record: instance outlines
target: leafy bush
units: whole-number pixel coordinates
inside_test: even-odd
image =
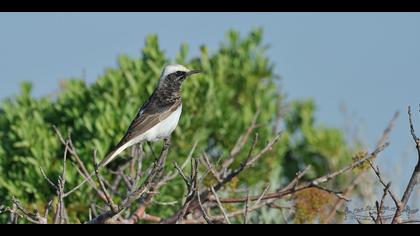
[[[175,160],[179,163],[185,159],[196,141],[198,149],[196,153],[205,152],[210,153],[213,161],[226,157],[240,135],[249,126],[255,113],[259,110],[258,123],[262,125],[257,130],[260,137],[259,148],[276,132],[275,128],[278,124],[285,132],[273,151],[245,175],[241,175],[241,184],[254,185],[273,180],[282,182],[293,178],[297,170],[308,164],[313,165],[311,176],[315,176],[336,168],[351,160],[350,152],[345,143],[343,133],[338,129],[317,125],[314,116],[315,106],[311,100],[286,101],[279,88],[280,78],[273,73],[274,65],[265,54],[268,47],[262,43],[262,29],[257,29],[250,32],[246,37],[241,37],[237,31],[229,31],[226,39],[215,52],[210,52],[207,46],[202,46],[200,55],[188,60],[188,45],[182,45],[178,54],[173,62],[187,65],[192,68],[205,70],[205,74],[194,77],[185,82],[182,89],[184,104],[180,123],[173,136],[169,160]],[[41,174],[41,166],[51,176],[59,176],[64,149],[52,128],[56,126],[65,136],[70,134],[81,157],[85,163],[91,163],[92,149],[97,148],[99,157],[104,157],[119,140],[140,106],[154,90],[163,66],[170,61],[159,47],[157,35],[149,35],[139,58],[133,58],[123,55],[118,58],[118,67],[109,68],[91,85],[80,79],[69,79],[61,83],[61,91],[54,97],[35,98],[31,96],[31,83],[23,83],[19,94],[3,101],[0,112],[0,203],[8,202],[15,195],[28,208],[43,208],[48,201],[54,190],[47,185]],[[86,216],[90,197],[83,189],[72,195],[68,201],[68,208],[77,213],[71,217],[79,217],[78,212]],[[167,201],[182,198],[182,180],[178,179],[164,188],[158,196],[159,200]],[[75,186],[81,179],[73,167],[68,169],[67,174],[68,186]],[[167,215],[172,213],[170,209],[162,207],[151,211],[163,211]],[[156,143],[151,146],[158,152],[161,147],[161,143]],[[174,168],[171,164],[166,168]],[[277,121],[278,114],[281,119]]]

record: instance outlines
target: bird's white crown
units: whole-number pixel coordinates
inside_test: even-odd
[[[166,65],[165,67],[162,74],[161,78],[164,78],[168,75],[177,71],[189,72],[190,70],[184,66],[182,65],[176,64]]]

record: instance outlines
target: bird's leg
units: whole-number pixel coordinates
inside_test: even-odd
[[[155,160],[158,158],[153,150],[152,146],[150,142],[146,141],[147,144]]]
[[[171,144],[171,137],[170,136],[166,138],[164,138],[164,148],[168,148]]]

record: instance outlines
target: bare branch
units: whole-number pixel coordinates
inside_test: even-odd
[[[93,154],[93,161],[95,168],[95,174],[97,178],[102,191],[104,194],[106,198],[106,202],[107,204],[114,213],[118,213],[118,209],[117,205],[113,202],[112,198],[109,194],[106,188],[101,175],[99,173],[98,168],[97,155],[97,151],[98,150],[94,149]]]
[[[367,155],[359,160],[350,165],[343,168],[338,171],[332,173],[325,176],[320,177],[312,181],[311,180],[311,184],[315,186],[328,181],[329,180],[339,175],[352,169],[366,161],[374,157],[375,157],[387,147],[389,146],[389,143],[385,143],[385,144],[377,148],[374,152],[369,155]]]
[[[374,172],[378,178],[379,181],[388,192],[389,193],[397,208],[399,208],[401,207],[401,203],[399,199],[395,193],[389,188],[391,187],[387,187],[389,183],[384,180],[381,174],[379,167],[375,167],[371,161],[369,161],[369,166],[370,164],[371,168]]]
[[[45,180],[56,190],[58,189],[58,185],[57,187],[47,176],[44,171],[42,167],[40,167],[40,170]]]
[[[409,120],[411,132],[414,142],[415,142],[418,155],[418,161],[416,166],[410,179],[403,196],[401,201],[402,203],[402,209],[403,207],[404,209],[407,204],[412,192],[414,188],[418,183],[420,178],[420,139],[416,136],[413,125],[411,115],[411,110],[409,107]]]
[[[317,178],[312,180],[310,180],[298,185],[295,184],[299,178],[300,179],[303,176],[302,173],[298,174],[296,178],[289,184],[286,187],[282,188],[275,192],[266,194],[262,199],[263,200],[274,199],[278,199],[305,189],[313,187],[319,187],[319,184],[324,183],[339,175],[344,173],[354,168],[364,162],[376,156],[385,148],[390,144],[385,144],[374,151],[369,155],[367,155],[363,158],[348,165],[339,170],[329,174]],[[246,197],[240,197],[236,198],[231,198],[221,199],[221,203],[235,203],[244,202],[248,200]],[[251,201],[255,201],[259,199],[259,195],[250,197]],[[302,172],[305,173],[309,169],[308,167]]]
[[[203,153],[202,158],[203,161],[204,159],[204,163],[207,169],[213,176],[217,181],[219,183],[223,182],[222,181],[221,178],[221,174],[217,172],[211,163],[209,159],[207,154],[205,153]]]
[[[328,189],[328,188],[323,187],[319,185],[315,185],[317,186],[312,186],[318,189],[328,193],[331,194],[335,195],[338,198],[347,202],[351,200],[347,197],[341,192],[336,191]]]
[[[211,188],[211,192],[213,193],[213,197],[214,196],[219,207],[219,208],[223,214],[224,217],[226,221],[226,223],[231,224],[231,223],[227,214],[215,190],[212,186]]]
[[[185,175],[183,171],[178,165],[175,161],[174,163],[174,165],[175,169],[179,172],[178,173],[182,178],[186,184],[188,189],[192,188],[191,187],[190,179],[187,177]]]
[[[384,206],[385,199],[389,189],[390,189],[391,183],[390,181],[384,188],[382,197],[380,201],[380,203],[376,202],[377,211],[377,215],[375,223],[378,224],[383,224],[382,213]]]
[[[185,169],[188,163],[190,163],[192,156],[194,153],[196,149],[196,147],[198,143],[198,141],[196,140],[188,156],[181,166],[180,169],[183,170]],[[178,171],[173,171],[169,173],[164,177],[163,178],[160,184],[164,184],[174,179],[178,176]]]
[[[36,224],[47,224],[47,219],[40,215],[38,211],[31,212],[23,207],[19,201],[13,197],[12,200],[12,202],[14,206],[12,209],[14,214],[17,214],[17,210],[18,210],[23,214],[22,218],[23,217],[30,222]],[[12,220],[14,221],[12,222],[17,222],[17,218],[16,218]]]
[[[208,224],[213,224],[213,223],[206,211],[206,210],[203,205],[201,199],[200,194],[198,194],[197,193],[198,204],[199,202],[200,209],[203,215],[203,217]],[[197,192],[199,193],[199,189],[197,189]]]
[[[249,136],[253,130],[255,130],[258,126],[256,122],[258,117],[260,113],[259,109],[255,114],[252,120],[251,124],[245,132],[245,133],[240,136],[237,141],[230,153],[228,160],[229,160],[226,165],[228,166],[232,162],[233,162],[234,157],[236,157],[241,151],[245,145],[247,141]]]
[[[178,167],[179,172],[182,177],[184,180],[187,186],[188,191],[186,199],[184,204],[182,208],[181,209],[181,214],[178,215],[178,220],[177,218],[176,223],[180,223],[183,219],[189,207],[189,206],[194,199],[194,197],[198,194],[197,189],[198,184],[197,180],[198,174],[198,163],[199,165],[198,159],[192,159],[191,162],[191,168],[190,177],[188,178],[183,174],[182,170]]]
[[[408,110],[408,114],[410,130],[413,139],[415,143],[418,156],[417,159],[417,163],[410,178],[409,182],[405,190],[399,206],[398,206],[393,219],[391,223],[401,223],[401,215],[403,210],[406,206],[413,190],[418,183],[420,178],[420,140],[416,135],[412,119],[411,107],[409,105]]]
[[[112,220],[112,218],[117,216],[126,209],[130,207],[135,201],[140,200],[138,211],[141,213],[145,211],[145,207],[151,203],[153,197],[156,193],[156,189],[158,185],[161,180],[164,167],[167,158],[170,145],[170,138],[164,140],[164,144],[160,156],[156,160],[149,174],[146,178],[142,186],[133,192],[128,194],[121,202],[118,206],[118,211],[116,212],[111,210],[104,213],[85,223],[92,224],[105,223],[108,221]],[[133,218],[138,219],[135,215]],[[134,220],[130,221],[133,222]]]
[[[250,201],[251,203],[250,198],[250,194],[248,189],[247,196],[247,201],[245,202],[244,219],[244,224],[247,224],[248,222],[249,207]]]
[[[383,132],[381,137],[378,141],[376,147],[377,148],[383,145],[388,141],[390,134],[394,128],[397,120],[399,116],[399,111],[396,111],[386,127]],[[350,184],[343,192],[343,196],[347,198],[348,198],[356,187],[364,178],[364,176],[365,172],[363,171],[357,174],[354,178]],[[338,210],[342,205],[344,203],[343,199],[337,199],[335,203],[325,221],[325,222],[330,223],[333,219],[335,216]],[[374,159],[376,158],[371,158]]]
[[[392,193],[389,183],[385,184],[378,167],[374,167],[371,161],[384,149],[389,145],[386,141],[397,117],[398,112],[393,118],[379,141],[376,149],[362,158],[328,174],[311,179],[304,179],[305,174],[309,171],[310,166],[297,173],[294,179],[282,186],[277,186],[273,192],[269,192],[270,186],[266,186],[262,192],[253,196],[247,191],[246,196],[242,196],[248,187],[243,185],[236,189],[229,187],[228,183],[236,179],[243,172],[250,168],[269,152],[273,149],[281,134],[276,135],[261,148],[256,148],[259,142],[257,132],[252,140],[250,136],[258,126],[256,122],[258,117],[257,113],[248,129],[240,136],[226,158],[219,158],[221,163],[213,164],[205,152],[198,158],[192,158],[197,145],[197,140],[194,144],[185,162],[180,167],[176,161],[172,170],[165,173],[165,166],[170,146],[170,140],[166,140],[159,156],[155,155],[152,148],[149,143],[150,152],[143,152],[134,148],[132,158],[115,171],[110,171],[114,178],[109,183],[100,174],[97,167],[96,154],[95,149],[92,157],[95,170],[91,175],[78,155],[71,139],[65,140],[56,127],[53,127],[65,148],[63,168],[56,184],[48,178],[43,169],[40,170],[44,178],[57,192],[58,200],[53,219],[54,223],[68,223],[67,211],[64,206],[64,198],[81,187],[83,183],[88,182],[97,193],[96,197],[102,198],[107,205],[90,203],[89,218],[86,224],[109,223],[128,223],[132,224],[140,222],[163,223],[226,223],[230,224],[235,219],[243,218],[243,223],[247,225],[251,212],[266,207],[280,210],[285,223],[289,222],[281,207],[274,203],[279,200],[290,196],[308,188],[316,188],[338,197],[338,202],[349,201],[348,195],[361,178],[355,178],[353,183],[343,193],[326,187],[325,183],[349,171],[363,163],[368,162],[384,187],[384,192],[380,201],[376,202],[376,214],[371,214],[372,219],[377,223],[383,223],[384,219],[382,213],[386,196],[391,196],[398,205],[398,213],[402,208],[402,202]],[[185,195],[174,202],[162,203],[154,200],[161,187],[180,175],[186,185]],[[63,192],[66,181],[66,153],[70,154],[77,171],[84,178],[83,182],[67,192]],[[33,223],[40,223],[46,221],[52,201],[46,207],[43,215],[29,212],[20,205],[13,203],[16,209],[10,211],[14,222],[18,217],[22,217]],[[174,208],[175,214],[165,219],[157,215],[148,214],[151,206],[162,205]],[[143,170],[143,160],[146,155],[154,155],[156,159],[149,168]],[[205,183],[206,189],[200,187],[201,181],[209,174],[213,175],[217,182]],[[236,203],[242,204],[239,209],[227,211],[223,204]],[[417,147],[418,139],[414,131],[410,110],[409,112],[410,128]],[[240,154],[245,154],[243,159],[239,166],[234,168],[232,164],[237,161],[236,157]],[[189,176],[184,169],[191,161],[191,170]],[[98,178],[97,182],[93,181],[92,176]],[[218,196],[229,196],[222,199]],[[181,207],[176,202],[182,202]],[[113,202],[118,197],[119,201]]]

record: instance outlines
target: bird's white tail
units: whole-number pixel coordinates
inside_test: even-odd
[[[127,143],[119,147],[110,153],[104,160],[100,162],[96,168],[97,168],[97,170],[106,166],[107,165],[113,160],[123,151],[128,147],[132,144],[131,143]],[[94,172],[90,173],[83,181],[74,188],[74,190],[79,188],[87,182],[92,179],[92,177],[96,174],[95,170]]]
[[[122,146],[111,152],[104,160],[100,162],[96,168],[97,168],[98,171],[99,169],[104,167],[110,163],[110,162],[116,158],[118,154],[119,154],[127,148],[129,146],[126,144]],[[91,173],[76,187],[73,189],[77,189],[83,185],[87,182],[92,179],[92,178],[96,173],[95,171]]]
[[[129,146],[130,146],[130,143],[127,143],[119,147],[113,151],[102,161],[100,163],[98,166],[98,169],[104,167],[110,163],[113,160],[122,152]]]

